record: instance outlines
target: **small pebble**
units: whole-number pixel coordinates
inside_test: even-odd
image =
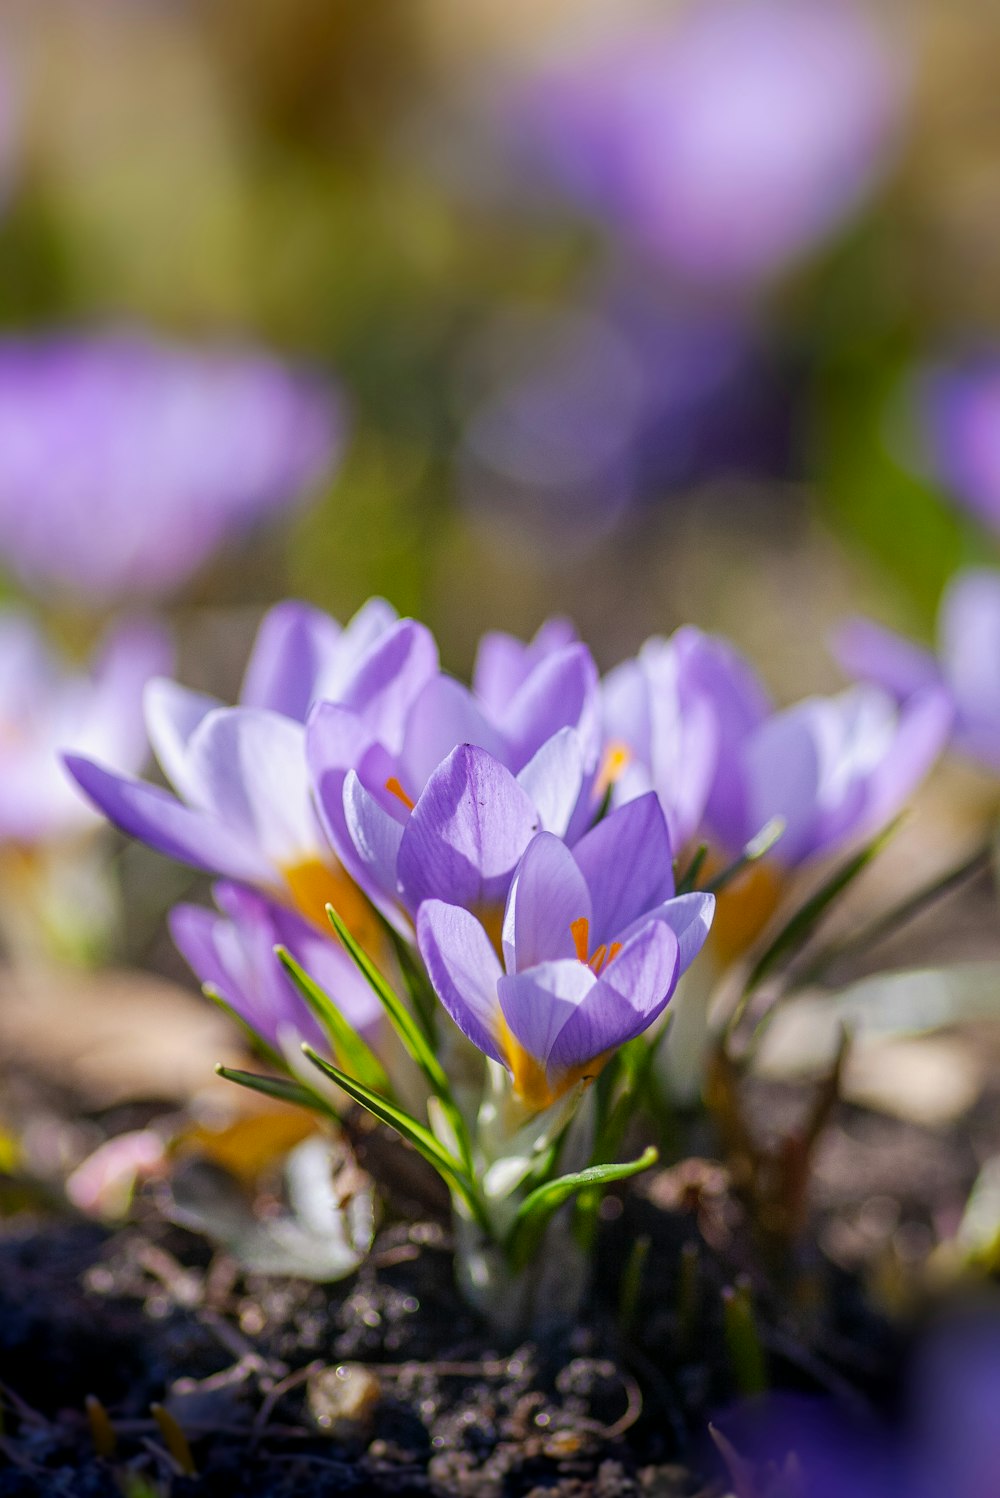
[[[381,1384],[375,1373],[363,1364],[346,1363],[321,1369],[308,1380],[307,1401],[310,1413],[317,1427],[334,1439],[349,1440],[361,1438],[371,1427],[375,1411],[381,1399]]]

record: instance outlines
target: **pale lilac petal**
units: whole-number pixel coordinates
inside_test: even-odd
[[[248,663],[239,699],[243,706],[270,710],[303,723],[317,695],[317,687],[338,649],[342,633],[336,621],[322,611],[292,599],[279,604],[267,613],[261,623]]]
[[[502,736],[486,719],[479,705],[466,687],[451,677],[439,673],[428,681],[410,710],[406,723],[405,738],[400,757],[400,777],[404,787],[413,800],[417,799],[431,775],[458,745],[467,744],[478,746],[498,759],[503,760],[505,746]]]
[[[497,984],[502,975],[500,963],[484,929],[467,910],[436,900],[429,900],[420,907],[416,923],[418,946],[435,991],[443,1005],[463,1034],[484,1054],[503,1064],[504,1058],[498,1039],[499,1010]]]
[[[741,824],[714,827],[729,851],[735,853],[774,817],[783,817],[786,827],[775,847],[775,858],[792,866],[812,852],[822,785],[825,789],[827,807],[852,817],[861,804],[857,787],[849,782],[837,787],[832,780],[840,760],[843,769],[843,735],[837,707],[828,699],[809,699],[771,717],[745,744],[740,762],[745,800],[744,819]]]
[[[616,741],[628,746],[635,760],[648,768],[652,763],[652,740],[650,696],[646,674],[638,659],[622,662],[604,678],[601,689],[604,736],[607,741]]]
[[[529,762],[517,775],[517,780],[537,808],[542,830],[564,837],[575,831],[578,809],[586,815],[588,806],[581,807],[593,778],[585,765],[584,750],[578,733],[572,728],[564,728],[543,744]]]
[[[700,952],[707,938],[715,912],[715,896],[709,893],[697,891],[677,896],[652,909],[619,935],[619,940],[626,943],[653,919],[669,927],[677,937],[679,949],[679,975],[685,972]]]
[[[394,900],[397,892],[397,862],[405,823],[391,815],[365,787],[355,772],[350,770],[344,784],[344,810],[347,829],[354,849],[365,871],[367,882],[372,881],[382,895]]]
[[[644,1031],[662,1012],[675,988],[679,970],[679,946],[674,932],[658,920],[650,921],[606,968],[597,983],[558,1032],[548,1057],[549,1071],[559,1073],[578,1067],[617,1048]]]
[[[500,977],[496,986],[503,1017],[511,1033],[527,1053],[546,1070],[565,1070],[565,1066],[552,1064],[552,1057],[562,1031],[597,988],[597,980],[587,965],[573,959],[546,962],[526,971]],[[599,1052],[593,1051],[578,1058],[582,1062],[591,1061]]]
[[[643,913],[669,899],[674,893],[672,855],[666,822],[656,794],[649,793],[615,810],[582,838],[573,854],[590,890],[593,908],[592,947],[612,942]]]
[[[309,774],[315,791],[318,814],[327,836],[340,857],[344,858],[352,847],[344,815],[343,794],[346,775],[350,769],[360,767],[374,742],[371,732],[357,713],[338,704],[322,702],[313,709],[306,726],[306,758]]]
[[[222,705],[214,697],[192,691],[167,678],[156,678],[148,683],[143,698],[146,726],[150,744],[165,775],[180,795],[195,806],[200,804],[201,783],[197,775],[192,773],[190,759],[190,737],[209,714]]]
[[[316,856],[320,833],[313,810],[306,756],[306,734],[303,725],[263,709],[225,708],[209,713],[192,737],[190,747],[190,774],[197,778],[204,805],[211,808],[223,823],[253,840],[274,863],[285,866]]]
[[[900,700],[915,691],[941,681],[941,670],[933,654],[899,635],[862,618],[856,618],[845,622],[837,631],[833,644],[835,657],[848,676],[876,684]]]
[[[490,632],[482,637],[477,654],[473,676],[473,691],[491,713],[502,713],[538,662],[550,654],[576,641],[576,633],[569,620],[554,618],[543,623],[531,642],[527,644],[513,636],[502,632]]]
[[[376,1049],[383,1029],[384,1012],[380,1001],[355,963],[340,943],[291,911],[276,906],[271,909],[274,942],[284,946],[327,995],[359,1034]]]
[[[578,956],[571,928],[573,923],[583,917],[589,924],[592,914],[589,890],[571,852],[560,839],[547,832],[541,832],[532,840],[518,866],[508,900],[503,929],[503,950],[508,971],[521,971],[547,961]]]
[[[1000,574],[986,569],[970,569],[953,578],[942,600],[939,619],[940,648],[949,684],[964,720],[1000,725]]]
[[[53,746],[79,753],[126,772],[137,772],[149,756],[149,744],[143,712],[143,691],[158,672],[169,669],[173,652],[167,632],[155,622],[134,620],[124,622],[111,631],[100,650],[90,681],[83,679],[67,679],[50,701]]]
[[[538,814],[527,795],[504,766],[483,750],[470,746],[459,746],[435,772],[413,810],[403,836],[397,868],[400,888],[408,908],[415,910],[424,899],[437,898],[474,910],[504,902],[513,872],[527,844],[538,829]]]
[[[947,693],[939,688],[931,687],[913,695],[902,707],[892,747],[884,756],[871,775],[862,830],[870,835],[878,831],[898,813],[943,751],[953,720],[953,705]]]
[[[424,626],[410,619],[403,619],[383,632],[360,660],[339,697],[343,706],[354,709],[363,719],[373,738],[379,739],[390,749],[400,749],[407,713],[425,685],[438,672],[438,651],[432,635]]]
[[[96,807],[123,832],[138,839],[167,856],[209,872],[252,883],[276,883],[276,869],[256,845],[239,832],[221,825],[214,817],[183,805],[170,793],[137,780],[121,776],[76,755],[66,755],[64,762],[69,772]]]
[[[586,753],[595,763],[599,752],[600,716],[597,670],[587,646],[577,643],[543,657],[498,718],[508,744],[511,767],[516,770],[524,766],[543,744],[561,728],[568,726],[578,730]]]

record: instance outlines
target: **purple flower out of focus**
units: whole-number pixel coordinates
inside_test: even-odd
[[[89,337],[64,336],[0,341],[0,560],[26,585],[42,593],[65,593],[97,604],[137,596],[165,596],[178,589],[221,547],[271,515],[284,512],[330,476],[342,442],[343,415],[331,390],[260,352],[186,349],[131,332]]]
[[[59,755],[68,745],[128,772],[140,770],[149,752],[142,714],[142,693],[149,677],[169,667],[171,651],[163,632],[149,624],[123,624],[110,635],[95,658],[90,674],[72,672],[54,656],[36,627],[22,612],[0,612],[0,843],[31,847],[79,835],[95,828],[99,822],[65,772]]]
[[[681,275],[710,283],[747,284],[767,278],[826,238],[856,209],[884,169],[900,106],[899,78],[887,45],[849,0],[696,0],[676,22],[651,21],[543,69],[517,101],[517,128],[565,191]]]
[[[489,932],[466,908],[430,898],[422,904],[417,917],[418,946],[439,998],[460,1029],[480,1051],[509,1070],[516,1094],[533,1110],[548,1107],[578,1082],[595,1077],[610,1053],[649,1027],[666,1006],[679,977],[701,949],[711,923],[715,899],[706,893],[675,897],[669,836],[656,796],[647,794],[604,819],[570,850],[558,837],[543,831],[531,840],[519,864],[508,896],[502,931],[502,966]]]
[[[605,686],[605,734],[619,748],[621,768],[615,793],[620,800],[639,789],[657,789],[669,819],[683,835],[698,822],[715,845],[734,856],[776,816],[786,824],[772,857],[788,869],[854,839],[877,832],[898,811],[940,752],[950,725],[947,694],[932,682],[900,707],[888,693],[874,687],[855,687],[835,696],[811,698],[777,710],[749,663],[725,642],[688,627],[668,641],[650,641],[637,660],[613,671]]]
[[[372,1046],[378,1043],[382,1017],[381,1004],[344,949],[298,916],[267,901],[257,893],[231,884],[218,884],[214,895],[223,915],[192,905],[180,905],[171,913],[170,930],[176,945],[204,985],[214,990],[252,1031],[279,1055],[304,1040],[323,1051],[327,1048],[322,1030],[275,956],[274,946],[282,945],[337,1004],[354,1029]]]
[[[1000,1430],[996,1416],[1000,1392],[1000,1327],[995,1316],[979,1312],[938,1329],[916,1356],[903,1418],[894,1430],[858,1422],[830,1403],[778,1395],[736,1411],[720,1424],[740,1455],[760,1470],[781,1470],[792,1455],[797,1479],[791,1489],[778,1485],[777,1492],[801,1493],[809,1498],[997,1498],[1000,1493]]]
[[[920,428],[924,463],[931,473],[962,505],[995,530],[1000,530],[1000,357],[993,355],[953,366],[931,368],[913,382],[907,402]]]
[[[948,694],[954,712],[953,741],[957,750],[995,770],[1000,770],[1000,572],[987,569],[971,569],[954,576],[943,595],[938,615],[938,655],[863,618],[850,621],[840,630],[835,648],[839,660],[849,673],[878,684],[902,703],[936,687]]]

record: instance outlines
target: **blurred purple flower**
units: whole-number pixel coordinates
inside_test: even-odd
[[[318,611],[296,604],[281,604],[264,619],[246,674],[241,706],[231,708],[165,679],[150,683],[145,702],[150,741],[177,794],[108,771],[96,757],[68,754],[66,764],[87,795],[119,828],[168,856],[259,889],[325,925],[325,904],[332,900],[360,934],[371,924],[364,901],[333,855],[316,816],[307,761],[304,717],[321,691],[336,691],[339,703],[362,727],[389,732],[420,686],[437,668],[437,650],[427,631],[410,621],[397,621],[387,605],[375,599],[343,630]]]
[[[278,1055],[304,1040],[325,1052],[327,1043],[319,1024],[274,955],[275,945],[282,945],[333,1000],[357,1033],[373,1046],[378,1043],[382,1014],[380,1003],[354,963],[341,946],[296,915],[269,902],[255,892],[227,883],[217,885],[214,891],[222,916],[198,906],[183,904],[172,911],[169,924],[175,943],[203,985],[215,991],[236,1015]]]
[[[89,338],[66,336],[0,342],[0,556],[23,583],[42,592],[66,593],[96,603],[136,596],[163,596],[179,588],[220,548],[272,514],[284,512],[330,475],[342,442],[343,414],[330,390],[265,355],[249,351],[189,350],[134,333],[113,333]]]
[[[668,642],[653,641],[637,659],[611,675],[606,693],[606,732],[621,749],[621,770],[616,791],[619,799],[649,783],[664,797],[667,813],[682,829],[693,823],[699,802],[704,801],[703,826],[722,849],[734,856],[776,816],[786,824],[772,857],[787,869],[883,827],[897,812],[939,754],[951,723],[947,694],[933,683],[899,707],[890,695],[874,687],[856,687],[834,696],[810,698],[777,711],[749,663],[729,644],[688,627]]]
[[[495,320],[471,350],[463,374],[463,399],[470,403],[459,459],[460,480],[466,503],[489,524],[498,515],[530,542],[557,543],[562,555],[595,546],[631,509],[724,474],[785,474],[792,465],[789,414],[791,400],[776,360],[747,321],[673,306],[633,280],[627,287],[615,284],[577,308],[508,314]]]
[[[832,233],[861,203],[884,170],[900,113],[902,80],[888,45],[858,8],[844,0],[699,0],[677,21],[645,23],[544,67],[511,105],[512,129],[541,157],[563,190],[683,276],[709,283],[752,284],[779,271]]]
[[[994,355],[971,359],[965,363],[929,369],[912,381],[903,401],[920,434],[918,440],[923,466],[966,508],[995,530],[1000,530],[1000,356]]]
[[[865,619],[850,620],[838,633],[835,648],[839,661],[850,674],[877,684],[903,704],[916,694],[936,686],[948,693],[954,712],[953,741],[957,750],[995,770],[1000,770],[1000,572],[986,569],[970,569],[956,575],[945,590],[938,614],[938,655]]]
[[[97,819],[64,770],[59,753],[69,745],[82,754],[97,756],[127,772],[140,770],[149,750],[142,716],[142,694],[149,677],[169,667],[171,651],[163,631],[148,623],[120,625],[108,638],[94,661],[90,676],[71,671],[53,655],[34,623],[24,613],[0,612],[0,842],[30,847],[81,834],[97,826]]]
[[[547,1107],[578,1082],[594,1078],[613,1051],[649,1027],[666,1006],[680,975],[702,947],[711,923],[715,899],[706,893],[675,897],[669,837],[656,797],[648,794],[607,817],[570,850],[558,837],[543,831],[530,841],[521,859],[507,901],[502,931],[503,965],[488,931],[467,909],[432,898],[421,905],[417,917],[418,945],[436,992],[456,1024],[476,1047],[509,1070],[516,1094],[533,1110]]]
[[[903,1416],[895,1429],[852,1418],[832,1403],[780,1395],[747,1405],[719,1423],[741,1457],[761,1474],[780,1472],[793,1455],[796,1480],[790,1486],[762,1484],[761,1492],[809,1494],[809,1498],[1000,1498],[1000,1428],[996,1416],[1000,1392],[1000,1326],[995,1315],[979,1309],[939,1328],[917,1352],[909,1376]]]

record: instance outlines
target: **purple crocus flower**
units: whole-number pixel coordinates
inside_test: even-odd
[[[259,352],[186,349],[135,333],[113,333],[89,338],[65,336],[0,342],[0,556],[23,583],[42,592],[65,592],[92,602],[166,595],[181,587],[221,546],[271,514],[280,513],[328,478],[341,445],[343,418],[332,391]]]
[[[735,855],[776,816],[786,824],[772,857],[788,870],[862,835],[875,834],[897,812],[938,755],[948,732],[950,710],[945,692],[931,685],[900,707],[887,693],[872,687],[855,687],[835,696],[810,698],[778,711],[748,662],[726,642],[686,628],[670,642],[657,642],[650,657],[629,670],[621,689],[615,681],[608,699],[617,716],[608,716],[609,731],[619,736],[625,759],[618,795],[649,778],[672,808],[677,784],[668,773],[683,759],[678,746],[685,697],[714,720],[701,728],[700,750],[712,763],[701,825],[728,855]],[[705,781],[690,773],[697,795],[688,799],[689,814],[705,791]],[[648,722],[654,708],[665,723],[659,742]],[[650,676],[652,660],[666,677],[666,689]]]
[[[149,735],[160,762],[178,794],[112,773],[94,759],[70,754],[66,764],[85,792],[114,824],[172,858],[258,889],[295,907],[325,927],[325,904],[332,900],[362,939],[372,934],[366,903],[329,848],[315,812],[306,754],[306,727],[301,720],[320,691],[336,690],[344,710],[354,714],[358,723],[391,732],[394,720],[437,667],[436,648],[426,630],[410,621],[393,621],[387,605],[375,600],[344,631],[313,609],[284,604],[265,618],[248,668],[241,705],[231,708],[165,680],[152,683],[145,698]]]
[[[836,654],[848,673],[878,684],[902,704],[937,687],[948,695],[953,708],[953,743],[960,752],[995,770],[1000,770],[1000,572],[987,569],[969,569],[955,576],[945,590],[938,614],[938,655],[863,618],[850,621],[838,632]]]
[[[530,837],[541,828],[575,836],[593,811],[590,795],[597,772],[600,745],[597,672],[588,650],[559,626],[551,626],[528,646],[497,636],[489,637],[476,669],[477,692],[440,672],[429,678],[388,732],[341,703],[320,703],[309,722],[309,754],[324,824],[343,861],[388,916],[404,931],[421,901],[434,895],[499,915],[513,871]]]
[[[253,891],[223,882],[213,891],[222,915],[198,906],[182,904],[171,912],[170,927],[175,943],[203,985],[213,988],[244,1023],[278,1055],[304,1040],[324,1051],[328,1047],[322,1029],[274,955],[274,946],[281,944],[337,1004],[350,1024],[371,1046],[378,1043],[382,1014],[378,999],[344,950],[294,913],[277,906]]]
[[[543,831],[531,840],[518,866],[507,901],[502,930],[502,964],[488,930],[468,909],[432,898],[421,905],[417,917],[418,946],[440,1000],[462,1032],[481,1052],[508,1069],[516,1095],[533,1111],[547,1107],[580,1081],[593,1080],[614,1050],[649,1027],[667,1004],[679,977],[701,949],[711,923],[715,899],[706,893],[675,897],[669,835],[656,796],[649,794],[610,814],[570,850],[560,838]]]
[[[71,744],[80,754],[92,754],[127,771],[138,770],[149,754],[142,714],[142,693],[148,677],[168,667],[171,653],[165,634],[150,623],[120,625],[107,639],[95,659],[90,675],[71,671],[53,655],[34,623],[24,613],[9,611],[0,614],[0,842],[29,848],[76,836],[94,829],[97,819],[62,768],[59,751]]]
[[[676,21],[643,23],[544,68],[517,100],[516,131],[539,153],[566,192],[685,277],[712,283],[751,284],[779,271],[835,231],[867,195],[885,167],[900,109],[900,85],[891,51],[860,10],[845,0],[701,0]]]

